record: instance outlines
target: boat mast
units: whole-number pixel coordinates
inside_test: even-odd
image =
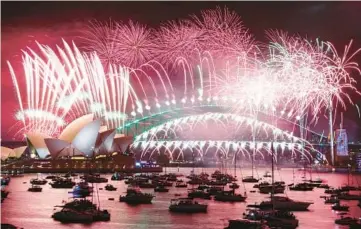
[[[238,150],[235,152],[234,165],[234,176],[236,179],[236,168],[237,156],[236,158]]]
[[[271,142],[271,153],[272,161],[271,159],[272,167],[272,185],[271,183],[272,187],[271,196],[272,206],[272,210],[274,210],[274,197],[273,199],[274,193],[274,153],[273,142]]]

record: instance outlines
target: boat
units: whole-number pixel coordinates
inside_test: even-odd
[[[349,225],[349,229],[360,229],[361,227],[361,223],[357,223]]]
[[[314,203],[310,202],[300,201],[297,201],[293,200],[287,197],[279,196],[273,196],[273,201],[262,201],[258,207],[261,209],[272,209],[272,206],[275,210],[288,211],[307,211],[309,206]]]
[[[260,221],[251,220],[245,219],[238,219],[234,220],[229,220],[229,225],[223,229],[269,229],[269,228],[266,224],[266,222]]]
[[[231,202],[243,202],[245,201],[247,197],[243,196],[240,194],[235,194],[234,190],[230,190],[232,191],[224,191],[214,196],[214,200],[218,201]]]
[[[95,204],[89,200],[84,198],[85,199],[75,199],[72,201],[68,202],[61,206],[54,206],[56,207],[60,207],[68,209],[71,209],[77,211],[83,211],[91,209],[95,209],[97,208],[96,204]]]
[[[22,170],[23,171],[19,170],[13,170],[15,171],[11,171],[11,177],[23,177],[24,175],[24,171]]]
[[[9,192],[5,190],[1,190],[1,198],[3,199],[7,198],[7,197],[9,193]]]
[[[121,174],[117,172],[116,172],[111,176],[111,180],[114,180],[119,181],[124,180],[124,175]]]
[[[74,187],[72,192],[68,192],[71,193],[78,198],[83,198],[89,196],[93,191],[93,187],[89,186],[90,185],[86,182],[78,182]]]
[[[168,181],[177,181],[177,175],[174,173],[168,173],[170,174],[166,174],[165,176]]]
[[[51,180],[56,178],[58,176],[53,175],[49,175],[44,178],[46,179],[51,179]]]
[[[342,215],[340,219],[336,219],[335,222],[336,224],[343,225],[350,225],[357,224],[359,220],[356,218],[348,217],[344,217]]]
[[[272,176],[269,171],[266,171],[264,175],[262,176],[266,178],[271,178]]]
[[[323,183],[323,180],[319,178],[315,179],[317,180],[311,180],[313,179],[307,180],[303,180],[306,182],[310,183],[319,184]]]
[[[55,206],[63,208],[59,211],[54,213],[52,216],[53,219],[65,223],[91,223],[97,221],[110,221],[110,213],[106,210],[102,210],[95,204],[90,201],[85,199],[81,200],[76,199],[62,206]]]
[[[234,189],[238,189],[240,187],[237,183],[233,183],[229,185],[229,188]]]
[[[298,226],[299,222],[296,218],[291,212],[287,211],[283,211],[273,210],[269,211],[255,210],[251,209],[253,210],[248,210],[248,211],[244,216],[245,219],[261,221],[262,220],[266,221],[266,223],[269,227],[274,228],[287,228],[291,229],[299,227]]]
[[[199,203],[190,198],[181,198],[177,199],[172,199],[169,207],[169,211],[173,212],[186,213],[194,213],[207,212],[207,209],[208,205]]]
[[[351,194],[347,192],[342,192],[344,193],[341,193],[337,195],[340,200],[361,200],[361,195],[357,195]]]
[[[53,219],[64,223],[92,223],[93,221],[93,216],[84,212],[80,212],[65,208],[58,212],[55,212],[52,216]]]
[[[9,183],[11,179],[10,176],[2,176],[1,179],[1,186],[7,186]]]
[[[359,191],[360,189],[361,188],[354,186],[347,185],[343,186],[339,189],[342,191]]]
[[[175,187],[182,188],[186,188],[187,186],[187,184],[185,182],[177,181],[175,185]]]
[[[155,184],[147,182],[142,182],[137,185],[141,188],[154,188],[157,186]]]
[[[205,191],[206,190],[193,189],[188,192],[188,197],[191,198],[198,198],[207,199],[211,199],[211,195],[210,193]]]
[[[1,223],[1,224],[0,228],[5,229],[17,229],[19,228],[11,224],[7,224]]]
[[[347,211],[349,210],[349,206],[345,205],[340,205],[340,203],[335,203],[337,204],[332,205],[332,210],[341,211]]]
[[[172,187],[173,185],[173,183],[169,181],[163,180],[164,181],[160,181],[156,184],[159,186]]]
[[[299,183],[297,184],[296,184],[292,186],[289,187],[290,190],[295,191],[311,191],[315,188],[314,187],[309,185],[309,183]]]
[[[274,194],[279,194],[284,193],[285,187],[284,185],[280,184],[275,184],[274,183],[273,188],[271,184],[267,185],[259,185],[258,190],[259,188],[260,193],[264,194],[268,194],[272,192],[272,190]]]
[[[327,184],[320,184],[320,186],[318,186],[318,188],[329,189],[332,187]]]
[[[206,184],[209,185],[219,186],[223,186],[227,185],[227,181],[225,180],[209,180],[211,181],[207,181]]]
[[[93,175],[87,174],[86,176],[85,174],[82,178],[85,182],[92,183],[107,183],[108,181],[108,179],[103,177],[99,177],[101,176],[98,174]]]
[[[332,196],[330,197],[326,197],[324,202],[326,203],[324,204],[335,204],[340,202],[339,198],[336,196]]]
[[[59,179],[51,183],[50,184],[52,188],[73,188],[75,186],[75,182],[74,182],[70,179]]]
[[[110,191],[116,191],[117,189],[117,188],[110,184],[108,184],[105,186],[105,190]]]
[[[243,181],[241,182],[250,183],[258,183],[256,182],[260,181],[252,176],[247,176],[241,180]]]
[[[215,170],[211,175],[212,178],[218,178],[216,177],[220,175],[223,173],[219,170]]]
[[[72,192],[74,200],[63,205],[61,210],[56,212],[52,216],[52,218],[63,223],[90,223],[98,221],[110,221],[110,213],[104,209],[100,209],[100,200],[98,195],[96,199],[92,194],[92,201],[88,200],[84,195],[79,195],[79,192],[75,191],[76,192]],[[69,178],[64,178],[60,179],[57,179],[52,183],[49,184],[54,188],[71,188],[76,184]],[[87,190],[91,193],[93,193],[93,184],[91,189],[88,184],[88,179],[83,179],[86,181],[78,183],[76,187],[80,190]],[[73,174],[70,170],[66,175],[68,177],[73,176],[77,176],[77,174]],[[99,201],[98,205],[92,202],[97,199]],[[95,159],[95,155],[94,153],[92,159]],[[88,177],[93,176],[92,174]],[[93,177],[98,177],[97,175]],[[76,198],[81,198],[80,200]]]
[[[53,219],[59,221],[63,223],[91,223],[95,221],[109,221],[110,219],[110,215],[108,211],[106,210],[101,210],[97,209],[93,210],[79,211],[72,210],[72,209],[65,208],[58,212],[55,212],[52,216]]]
[[[29,190],[27,191],[32,192],[41,192],[42,191],[42,187],[37,185],[33,185],[27,189]]]
[[[212,195],[216,195],[224,191],[224,187],[222,186],[211,186],[209,187],[207,188],[209,189],[205,189]]]
[[[329,188],[331,189],[326,189],[324,193],[327,194],[338,194],[342,192],[342,190],[340,189]]]
[[[48,181],[44,179],[40,179],[36,178],[37,179],[31,179],[30,182],[31,184],[36,185],[45,185],[47,182]]]
[[[270,183],[266,181],[264,181],[258,184],[256,184],[252,187],[255,188],[259,188],[261,186],[265,186],[270,185]]]
[[[120,196],[119,199],[120,202],[125,202],[128,204],[151,204],[151,202],[154,197],[152,194],[144,193],[142,193],[139,189],[135,188],[128,188],[125,196]]]
[[[78,176],[78,174],[70,172],[67,173],[63,175],[62,176],[62,177],[67,178]]]
[[[168,192],[169,190],[170,189],[163,187],[165,186],[157,186],[154,188],[154,192]]]

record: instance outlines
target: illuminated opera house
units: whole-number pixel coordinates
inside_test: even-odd
[[[135,159],[128,149],[129,145],[133,142],[133,137],[121,134],[117,134],[115,129],[109,129],[105,126],[101,126],[101,119],[94,119],[94,114],[88,114],[81,117],[68,124],[56,139],[40,133],[27,133],[25,136],[27,145],[13,149],[5,147],[1,147],[1,160],[6,162],[1,169],[10,169],[21,168],[30,172],[39,172],[43,171],[56,172],[65,172],[69,170],[77,171],[88,170],[94,168],[99,171],[107,171],[140,169],[135,167]]]

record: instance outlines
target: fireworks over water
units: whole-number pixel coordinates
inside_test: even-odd
[[[178,107],[197,105],[220,105],[230,107],[233,114],[246,115],[256,119],[261,111],[275,117],[280,116],[297,121],[309,115],[309,122],[314,123],[330,108],[335,115],[337,109],[346,109],[346,104],[354,104],[348,93],[352,91],[360,94],[355,87],[355,77],[361,73],[353,58],[361,49],[352,51],[352,40],[341,52],[335,49],[331,42],[316,40],[312,41],[299,36],[280,31],[266,31],[270,43],[264,44],[257,42],[244,25],[239,15],[225,8],[218,8],[203,11],[198,15],[192,15],[188,18],[164,23],[156,30],[133,21],[121,22],[109,21],[105,23],[96,21],[91,22],[82,32],[81,42],[77,45],[65,42],[55,49],[39,44],[39,53],[29,49],[23,51],[23,62],[24,72],[14,72],[10,63],[8,63],[19,104],[19,108],[15,115],[21,128],[17,133],[18,137],[28,132],[40,132],[54,137],[63,129],[65,125],[80,116],[91,113],[104,118],[105,124],[110,128],[123,127],[128,121]],[[24,77],[26,84],[25,94],[20,90],[19,77]]]

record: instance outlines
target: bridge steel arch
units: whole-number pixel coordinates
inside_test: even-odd
[[[127,136],[132,136],[134,140],[138,136],[154,127],[162,125],[167,122],[184,117],[198,114],[213,113],[232,113],[232,107],[228,106],[220,105],[215,105],[200,105],[192,106],[176,107],[154,113],[148,115],[144,115],[138,118],[134,117],[126,121],[123,126],[117,128],[117,133],[123,134]],[[277,116],[273,113],[269,113],[261,111],[258,112],[262,114],[269,117],[282,120],[296,126],[300,127],[301,125],[291,120],[281,116]],[[304,129],[309,132],[318,136],[322,137],[322,134],[320,134],[307,128]],[[255,118],[248,114],[238,114],[253,119]],[[267,123],[271,126],[273,124]]]

